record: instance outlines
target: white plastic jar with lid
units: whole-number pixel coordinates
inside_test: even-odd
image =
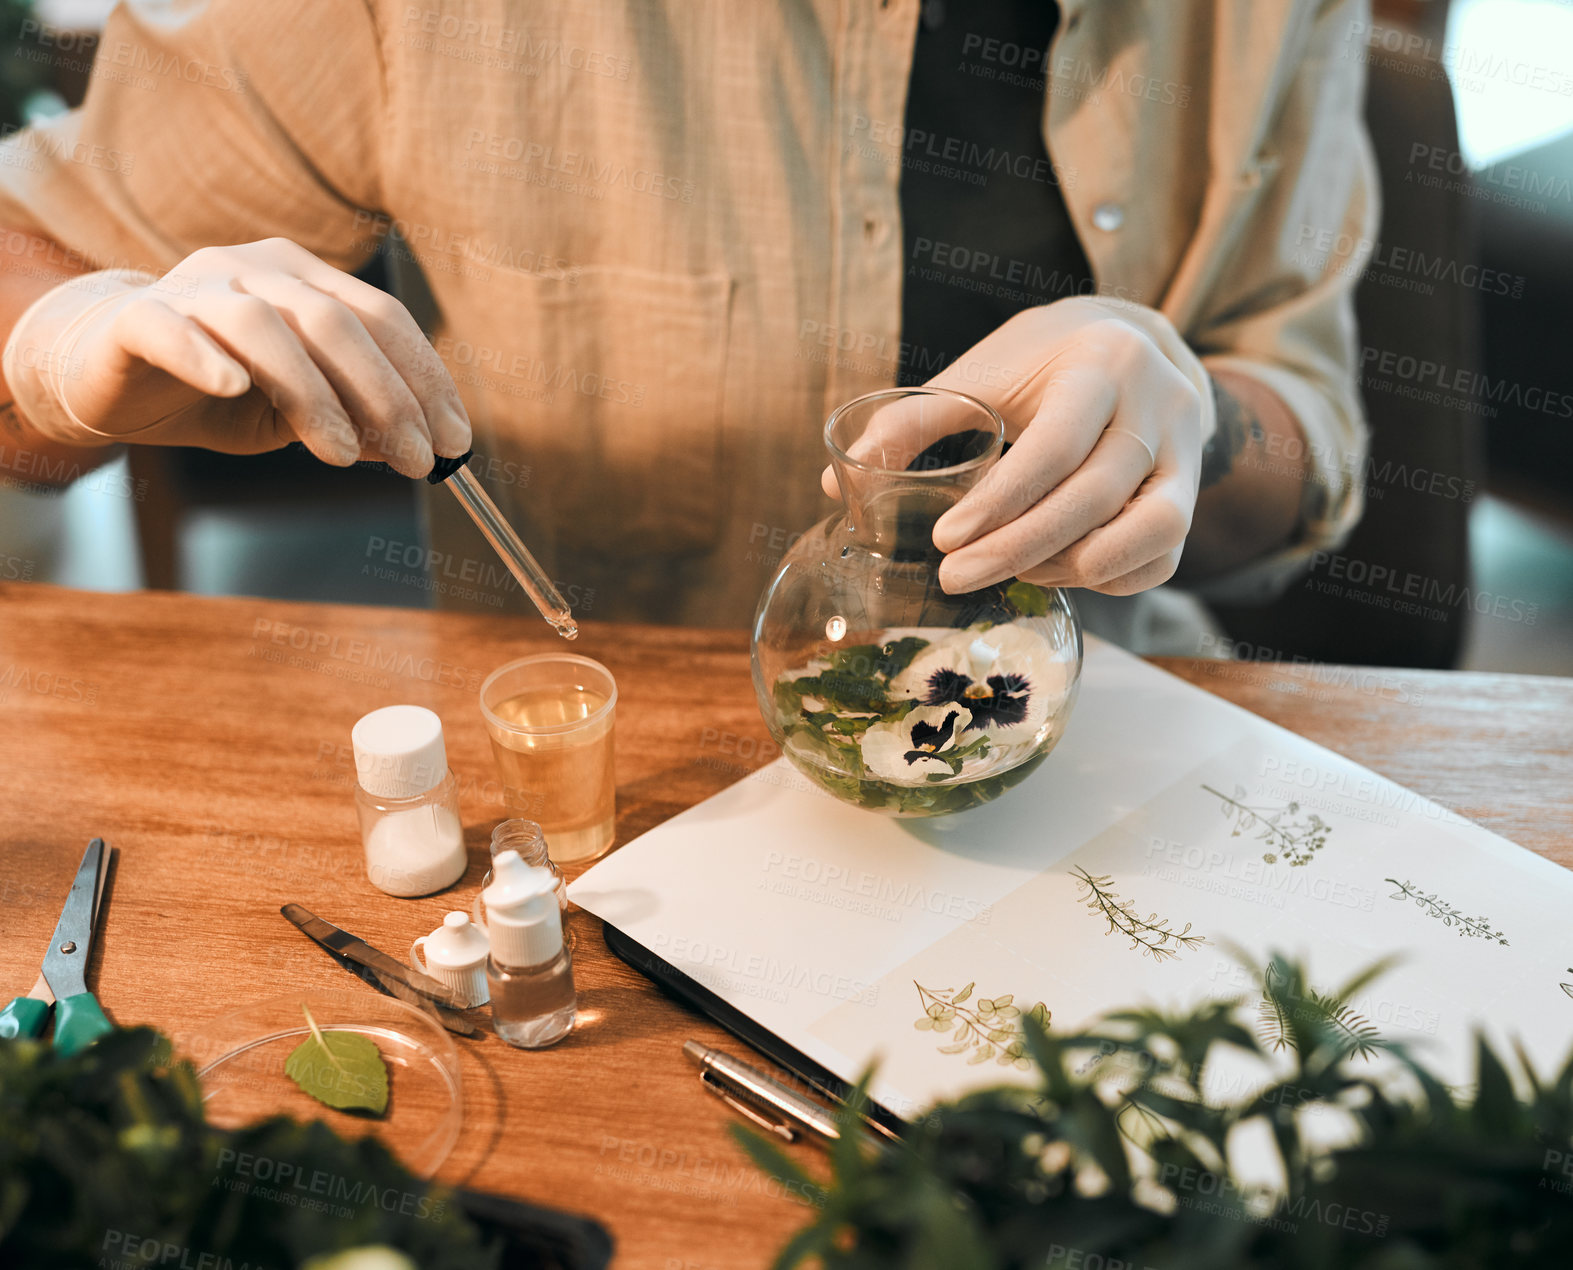
[[[393,705],[370,712],[353,725],[352,740],[357,772],[356,801],[369,881],[391,896],[412,897],[434,893],[459,881],[467,867],[455,775],[449,770],[441,721],[432,710],[412,705]]]

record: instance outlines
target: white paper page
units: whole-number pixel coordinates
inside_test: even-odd
[[[619,849],[571,885],[572,899],[706,986],[787,1042],[850,1082],[877,1059],[876,1098],[901,1115],[980,1085],[1029,1076],[993,1057],[972,1063],[990,1033],[1020,1027],[1007,1012],[1042,1002],[1054,1029],[1076,1030],[1106,1011],[1145,1003],[1179,1009],[1210,996],[1249,996],[1251,986],[1226,949],[1232,942],[1262,961],[1274,949],[1305,960],[1313,988],[1329,992],[1379,957],[1399,953],[1404,962],[1348,1002],[1361,1022],[1414,1045],[1447,1080],[1469,1082],[1476,1026],[1500,1044],[1517,1037],[1544,1072],[1563,1059],[1573,1039],[1573,958],[1563,931],[1573,906],[1573,874],[1353,763],[1102,642],[1089,641],[1079,700],[1063,741],[1034,775],[994,803],[946,818],[900,821],[837,802],[780,760]],[[1161,958],[1114,932],[1086,877],[1094,879],[1110,912],[1123,900],[1142,923],[1151,915],[1202,939]],[[917,1027],[929,1002],[947,1000],[970,983],[969,1020],[944,1036]],[[1261,1074],[1222,1064],[1219,1093],[1242,1095]],[[981,1017],[980,1001],[1006,1013]]]

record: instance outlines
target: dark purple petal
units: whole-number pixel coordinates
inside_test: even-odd
[[[938,726],[920,720],[913,723],[909,736],[914,747],[930,745],[935,749],[941,748],[953,739],[955,722],[958,717],[958,712],[949,712]],[[916,749],[906,757],[909,764],[914,761],[914,753],[919,757],[926,756]]]
[[[1024,676],[1013,674],[1002,676],[989,676],[987,683],[993,691],[993,697],[968,698],[966,702],[973,716],[969,731],[989,725],[1004,727],[1022,722],[1026,716],[1031,693],[1030,684]]]
[[[928,689],[923,701],[930,706],[960,701],[966,688],[973,682],[969,677],[951,669],[941,669],[934,672],[928,679]]]

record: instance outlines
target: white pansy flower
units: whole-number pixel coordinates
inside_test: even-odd
[[[931,708],[954,702],[966,707],[972,717],[969,727],[1006,742],[1025,739],[1037,732],[1066,695],[1070,669],[1043,638],[1022,625],[1010,623],[979,631],[959,630],[925,648],[891,685],[893,696],[916,699]]]
[[[919,706],[897,721],[874,724],[867,729],[861,741],[863,760],[869,771],[879,778],[903,785],[924,784],[930,774],[951,775],[951,763],[939,756],[957,746],[962,733],[972,721],[971,711],[955,703],[938,706]]]

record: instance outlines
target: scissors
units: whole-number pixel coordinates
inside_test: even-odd
[[[46,1029],[51,1009],[55,1007],[54,1049],[66,1055],[75,1054],[115,1027],[104,1014],[95,996],[86,990],[85,975],[110,851],[101,838],[94,838],[88,846],[64,906],[39,977],[27,995],[13,999],[0,1014],[0,1038],[39,1037]]]

